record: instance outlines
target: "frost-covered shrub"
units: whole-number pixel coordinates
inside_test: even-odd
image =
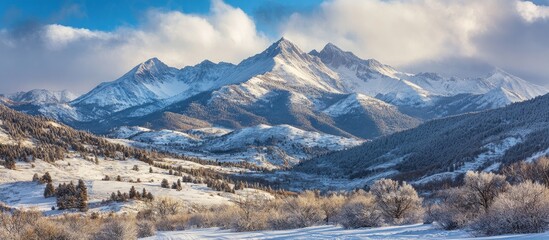
[[[153,211],[157,213],[161,216],[163,217],[169,215],[175,215],[183,211],[183,204],[179,201],[176,199],[168,197],[161,197],[159,198],[153,202],[151,207]]]
[[[137,222],[138,236],[140,238],[148,237],[150,236],[154,236],[156,233],[156,227],[154,223],[154,222],[146,220],[145,221],[141,221]]]
[[[476,211],[486,212],[489,208],[497,195],[505,191],[509,188],[509,184],[506,180],[505,176],[492,173],[482,172],[476,172],[468,171],[465,176],[461,194],[465,194],[465,199],[474,209]]]
[[[61,225],[47,219],[42,218],[35,222],[32,226],[27,226],[26,229],[20,238],[21,239],[34,239],[55,240],[64,240],[79,239],[78,235],[74,232],[68,231],[64,225]]]
[[[540,158],[533,162],[527,162],[523,161],[507,166],[503,171],[505,175],[509,177],[512,184],[528,181],[533,181],[544,185],[549,188],[549,157],[545,156]]]
[[[137,232],[136,225],[134,221],[130,221],[127,219],[111,219],[103,225],[101,231],[94,236],[94,240],[122,240],[137,239]]]
[[[535,233],[547,231],[549,222],[549,190],[542,185],[530,182],[526,182],[513,186],[507,192],[503,193],[497,197],[486,215],[478,219],[472,228],[483,234],[490,235],[495,235],[513,233]]]
[[[366,194],[355,194],[346,201],[342,207],[337,219],[340,224],[346,228],[352,228],[371,227],[380,226],[382,222],[381,212],[377,209],[374,196],[368,193]]]
[[[292,197],[286,198],[281,208],[284,212],[288,214],[287,219],[290,228],[300,228],[312,226],[322,224],[325,222],[326,215],[322,208],[321,204],[319,200],[316,196],[314,192],[307,191],[294,198]]]
[[[214,227],[214,221],[215,215],[211,212],[200,212],[190,215],[188,221],[187,226],[191,228],[205,228]],[[159,227],[158,230],[162,230]]]
[[[378,207],[381,211],[384,221],[388,224],[398,224],[417,223],[422,221],[423,217],[422,199],[418,195],[415,189],[410,185],[404,182],[400,184],[396,181],[389,179],[382,179],[375,182],[371,187],[370,191],[374,196]]]
[[[440,203],[432,205],[430,211],[430,217],[434,224],[445,230],[451,230],[461,228],[469,224],[473,220],[477,218],[481,213],[473,207],[467,200],[465,195],[463,194],[463,190],[459,188],[451,188],[440,193]]]
[[[268,222],[270,216],[265,212],[256,212],[249,216],[250,217],[246,220],[247,219],[241,217],[236,220],[233,225],[233,229],[237,231],[256,231],[269,229],[269,225]]]
[[[263,200],[251,197],[245,197],[236,201],[236,209],[230,209],[230,211],[235,211],[236,218],[233,222],[232,228],[238,231],[251,231],[264,230],[269,228],[268,221],[270,217],[267,212],[269,208],[267,208],[270,203]]]
[[[6,213],[0,212],[0,234],[7,236],[11,238],[16,238],[20,237],[32,227],[36,225],[38,221],[42,220],[42,213],[35,211],[24,211],[16,210],[12,213]]]
[[[95,216],[83,216],[75,214],[67,214],[60,218],[56,218],[55,223],[56,225],[63,226],[74,236],[79,236],[72,239],[90,239],[93,235],[101,230],[103,219],[101,219],[99,214],[95,214]]]
[[[470,171],[466,173],[464,180],[464,185],[458,188],[453,188],[443,191],[439,194],[440,200],[439,204],[432,206],[430,213],[432,220],[440,227],[447,230],[455,229],[465,227],[487,212],[496,197],[501,193],[507,190],[510,185],[505,181],[505,176],[492,173],[480,172],[472,172]]]
[[[190,217],[186,214],[180,214],[176,215],[170,215],[162,217],[157,218],[154,223],[156,230],[161,231],[174,231],[183,230],[187,228],[188,228],[189,219]]]
[[[328,224],[332,223],[336,223],[338,214],[341,212],[341,209],[345,203],[346,199],[345,196],[338,194],[332,194],[322,199],[321,200],[321,207],[324,212],[326,216],[325,221]]]
[[[206,227],[218,227],[224,229],[230,229],[237,225],[237,222],[240,220],[242,212],[240,210],[238,206],[232,205],[220,205],[218,206],[195,208],[195,212],[190,215],[188,222],[188,226],[191,227],[205,228]],[[252,209],[249,210],[252,211]]]

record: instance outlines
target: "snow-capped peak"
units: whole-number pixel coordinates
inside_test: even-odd
[[[312,51],[311,54],[317,56],[323,60],[321,61],[335,69],[342,67],[345,67],[351,69],[355,69],[358,71],[374,73],[392,77],[398,72],[390,66],[383,64],[378,61],[374,59],[370,59],[364,60],[360,58],[351,52],[345,51],[331,43],[328,43],[320,52]]]
[[[133,77],[137,79],[141,80],[145,82],[150,82],[154,81],[161,80],[163,75],[169,74],[173,70],[177,70],[168,66],[156,58],[152,58],[138,65],[125,75],[121,78],[128,77]]]
[[[496,68],[484,79],[490,84],[491,84],[496,88],[502,88],[507,91],[512,92],[515,97],[519,97],[522,101],[547,93],[549,90],[544,87],[533,84],[511,74],[506,72],[500,68]]]
[[[229,84],[234,84],[247,83],[243,86],[245,91],[244,95],[248,95],[248,93],[266,93],[272,90],[283,88],[286,90],[291,90],[300,89],[309,93],[318,95],[321,92],[339,92],[342,88],[337,80],[337,75],[323,63],[319,58],[306,53],[293,43],[285,38],[282,38],[271,45],[266,50],[239,63],[232,73],[224,77],[225,82]],[[234,89],[227,87],[221,89],[220,94],[227,92],[234,91]]]
[[[205,67],[209,67],[217,65],[213,62],[207,59],[205,60],[204,60],[195,66]]]
[[[125,109],[134,106],[146,104],[161,99],[165,99],[176,95],[186,88],[186,84],[180,81],[176,78],[178,69],[170,67],[165,64],[156,58],[151,58],[135,67],[127,73],[115,81],[103,83],[98,86],[86,94],[72,102],[73,105],[93,105],[107,109],[107,114]]]
[[[267,58],[274,58],[278,56],[285,58],[295,58],[303,60],[308,59],[308,54],[304,53],[299,47],[290,41],[282,37],[281,39],[274,43],[261,53],[254,57]]]

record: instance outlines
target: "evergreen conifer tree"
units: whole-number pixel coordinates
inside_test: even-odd
[[[44,197],[47,198],[55,196],[55,189],[52,183],[47,183],[47,184],[44,191]]]

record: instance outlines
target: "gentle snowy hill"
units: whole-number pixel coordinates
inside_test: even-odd
[[[127,193],[132,186],[140,191],[144,188],[156,197],[167,196],[176,198],[189,206],[209,206],[223,204],[229,204],[236,199],[247,196],[271,198],[270,194],[260,190],[247,188],[233,192],[216,191],[203,183],[183,183],[180,191],[159,186],[164,178],[172,183],[181,180],[181,176],[190,177],[190,173],[173,174],[171,169],[201,169],[197,172],[208,171],[210,175],[219,174],[228,175],[254,171],[235,165],[225,165],[181,156],[173,157],[145,151],[122,144],[114,144],[107,140],[85,132],[75,130],[65,125],[40,117],[29,116],[0,105],[0,202],[3,206],[20,209],[33,208],[48,215],[60,215],[75,210],[52,210],[52,206],[56,206],[56,197],[44,198],[45,185],[32,180],[34,173],[41,177],[47,172],[52,176],[54,186],[63,183],[76,182],[82,178],[88,189],[88,197],[89,215],[93,212],[136,212],[145,207],[145,202],[134,200],[123,202],[108,201],[112,193],[118,191]],[[127,128],[120,132],[129,136],[139,132],[144,141],[159,140],[142,128]],[[188,135],[181,133],[171,133],[167,130],[161,138],[173,144],[173,139],[182,139]],[[104,177],[108,175],[111,180]]]
[[[306,131],[287,125],[270,126],[266,125],[259,125],[235,130],[214,127],[195,129],[182,132],[170,130],[162,130],[156,131],[140,127],[119,127],[109,137],[129,139],[128,143],[138,147],[151,147],[175,153],[183,153],[213,160],[232,162],[246,161],[271,168],[290,167],[300,162],[325,153],[346,149],[361,144],[362,140]]]

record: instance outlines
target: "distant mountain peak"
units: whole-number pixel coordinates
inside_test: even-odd
[[[327,43],[324,47],[319,53],[319,54],[324,55],[330,55],[334,57],[346,58],[359,59],[358,57],[351,52],[345,51],[335,45],[331,43]]]
[[[499,74],[512,75],[510,74],[504,70],[498,67],[494,67],[490,72],[489,75]]]
[[[361,59],[355,55],[351,52],[342,50],[342,49],[331,43],[327,43],[324,47],[319,53],[318,51],[318,56],[326,63],[339,65],[337,64],[344,64],[352,62],[363,61],[370,61]]]
[[[330,42],[328,43],[327,43],[323,49],[323,50],[328,51],[337,51],[344,52],[343,50],[338,47],[334,44]]]
[[[204,66],[211,66],[215,65],[215,63],[207,59],[205,60],[204,60],[197,65]]]
[[[136,70],[138,71],[135,73],[142,73],[147,71],[150,72],[159,72],[169,68],[166,64],[159,60],[158,58],[154,57],[138,65]]]
[[[20,92],[8,95],[6,97],[15,102],[21,103],[40,104],[66,103],[71,101],[75,99],[77,96],[67,90],[57,91],[51,91],[44,89],[34,89],[27,92]]]
[[[325,64],[329,65],[334,68],[337,68],[341,66],[346,66],[347,68],[351,68],[359,66],[363,69],[365,69],[368,71],[384,75],[393,76],[397,71],[391,67],[380,62],[374,59],[369,59],[365,60],[360,58],[351,52],[342,50],[342,49],[331,43],[328,43],[320,52],[312,51],[311,54],[316,56],[320,58]]]
[[[272,57],[273,57],[280,54],[285,55],[290,55],[295,54],[302,55],[303,51],[296,45],[290,41],[282,37],[282,38],[275,42],[270,46],[263,52],[262,51],[261,55],[266,55]]]
[[[178,69],[170,67],[158,59],[155,57],[141,63],[135,67],[118,80],[128,79],[126,78],[132,78],[139,81],[148,82],[153,82],[158,81],[164,79],[166,75],[171,75],[170,71]]]

